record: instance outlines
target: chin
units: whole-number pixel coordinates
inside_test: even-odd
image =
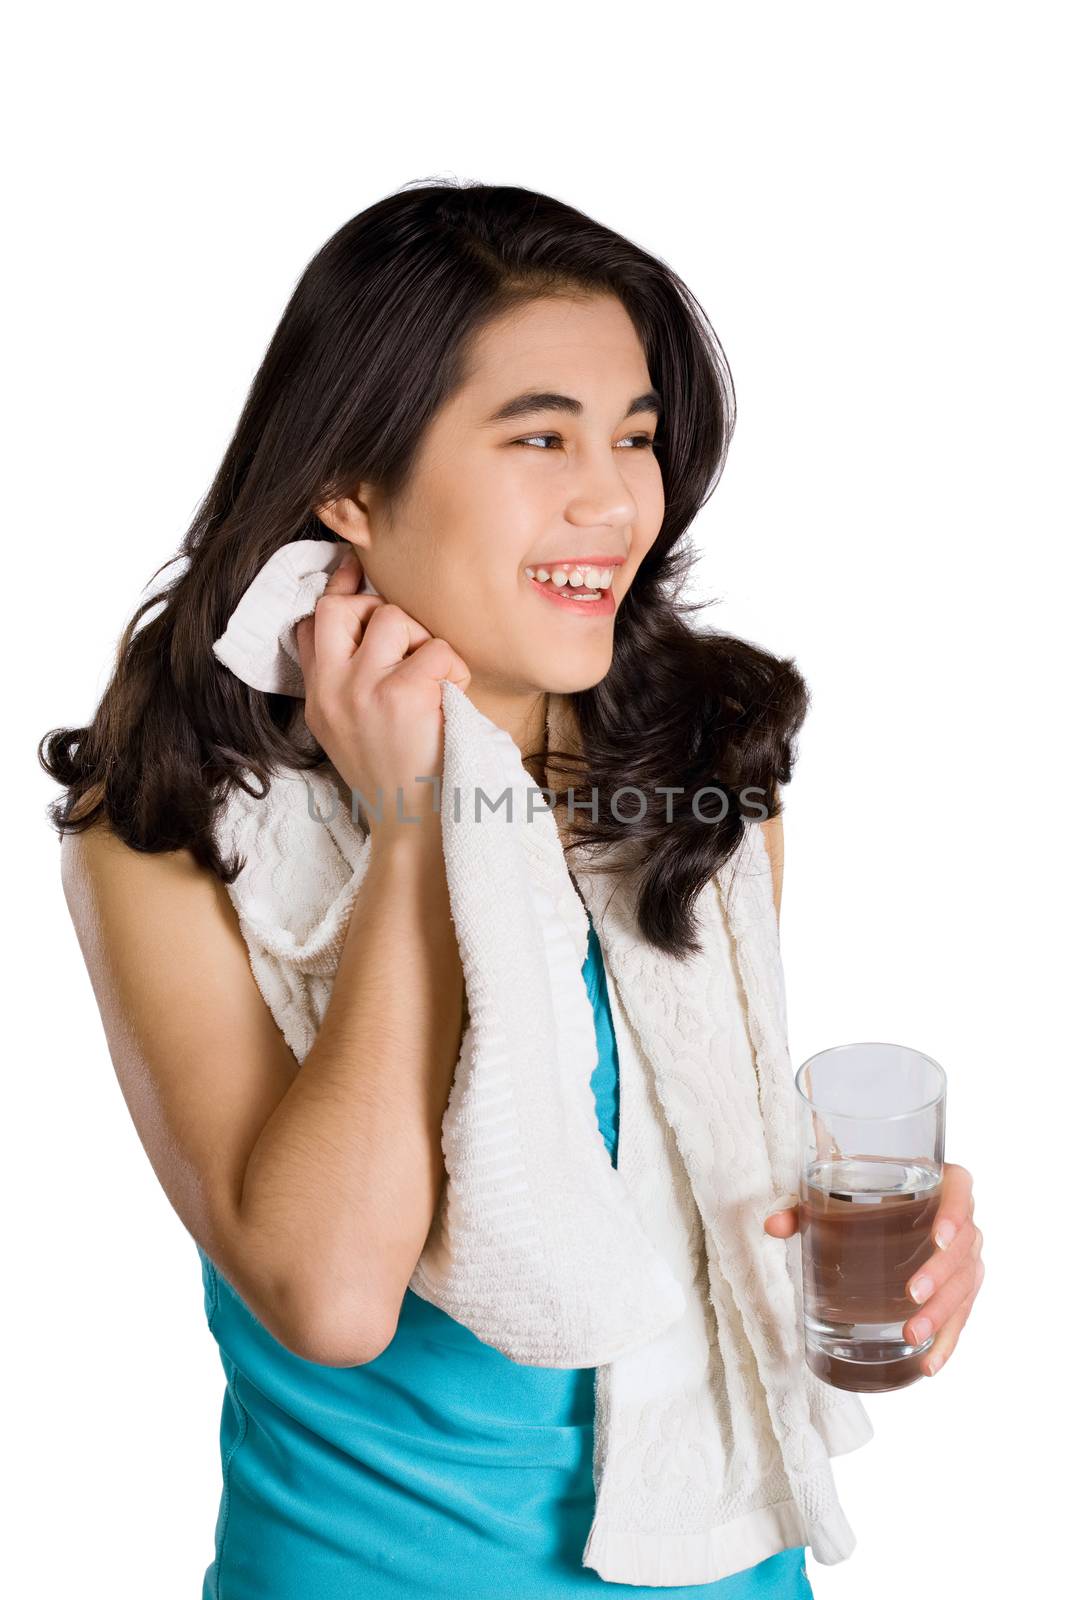
[[[561,694],[574,694],[594,687],[604,679],[610,669],[611,659],[610,653],[606,661],[596,664],[585,664],[575,663],[573,668],[567,672],[562,662],[549,679],[542,678],[538,685],[542,692]]]

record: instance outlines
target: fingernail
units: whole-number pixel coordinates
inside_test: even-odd
[[[932,1334],[932,1323],[929,1318],[923,1317],[918,1319],[912,1324],[913,1333],[912,1344],[921,1345]]]
[[[934,1374],[938,1371],[942,1364],[942,1358],[937,1355],[931,1355],[928,1362],[928,1370],[930,1375]]]
[[[794,1208],[799,1205],[799,1196],[794,1192],[789,1192],[777,1196],[771,1201],[767,1213],[768,1217],[776,1212]]]
[[[957,1231],[955,1224],[950,1221],[946,1221],[939,1224],[935,1236],[935,1241],[940,1248],[947,1248],[955,1236]]]
[[[934,1286],[933,1281],[927,1276],[921,1276],[909,1286],[909,1293],[916,1303],[922,1304],[932,1291]]]

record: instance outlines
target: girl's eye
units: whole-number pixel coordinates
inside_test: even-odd
[[[561,443],[560,436],[550,433],[546,433],[512,441],[517,445],[526,446],[537,440],[547,440]],[[654,436],[643,434],[637,434],[627,437],[636,442],[637,447],[644,449],[654,448],[656,441]]]

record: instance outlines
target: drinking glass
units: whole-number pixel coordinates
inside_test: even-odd
[[[918,1308],[906,1291],[906,1282],[933,1250],[932,1228],[941,1197],[947,1082],[943,1067],[921,1051],[893,1043],[867,1042],[834,1046],[808,1058],[796,1073],[799,1166],[799,1202],[806,1361],[817,1377],[838,1388],[863,1393],[902,1388],[921,1376],[919,1361],[934,1339],[913,1346],[903,1336],[903,1324]]]

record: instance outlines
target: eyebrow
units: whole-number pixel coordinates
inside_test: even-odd
[[[532,390],[513,397],[485,419],[486,425],[509,420],[532,414],[553,411],[580,417],[585,412],[582,403],[575,398],[557,392]],[[650,389],[631,401],[623,418],[628,418],[639,413],[653,411],[661,421],[664,413],[663,401],[657,390]]]

